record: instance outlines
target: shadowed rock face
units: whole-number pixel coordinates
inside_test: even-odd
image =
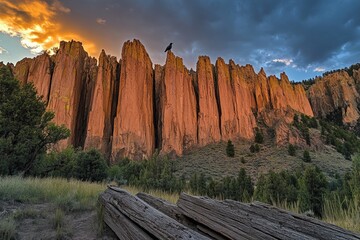
[[[114,126],[112,149],[113,156],[123,157],[127,156],[134,159],[140,159],[148,157],[153,153],[155,145],[154,116],[153,103],[153,71],[151,61],[143,45],[137,40],[125,42],[122,51],[122,57],[120,79],[120,86],[118,103]]]
[[[61,42],[59,50],[55,56],[49,57],[46,53],[33,59],[24,59],[11,68],[15,76],[24,83],[33,82],[37,90],[48,102],[48,110],[55,112],[54,123],[66,125],[71,131],[71,137],[59,143],[57,147],[62,149],[69,145],[98,149],[113,159],[120,157],[128,157],[134,159],[141,159],[150,157],[157,147],[161,153],[174,153],[180,156],[186,149],[196,146],[203,146],[210,143],[240,138],[251,140],[254,138],[254,130],[260,122],[275,130],[277,144],[296,143],[302,139],[288,127],[295,113],[314,116],[302,85],[292,85],[285,74],[281,74],[280,80],[273,76],[267,77],[262,68],[257,75],[251,65],[241,66],[235,64],[231,59],[227,65],[221,57],[217,59],[215,66],[211,64],[209,56],[199,56],[196,72],[187,70],[181,59],[168,50],[165,66],[155,65],[153,70],[152,63],[143,45],[137,40],[124,42],[120,62],[102,51],[99,58],[99,64],[85,52],[80,42]],[[357,80],[348,79],[345,84],[324,84],[309,90],[309,95],[317,114],[326,115],[335,108],[348,103],[352,106],[356,106],[357,100],[356,83],[360,81],[360,73]],[[354,109],[348,106],[343,113],[347,122],[359,117]],[[334,90],[329,96],[328,92],[319,92],[324,88],[335,88],[341,90]],[[355,85],[349,90],[346,85]],[[327,97],[317,97],[323,93]],[[337,91],[342,92],[338,97]],[[328,107],[320,109],[323,105]]]
[[[100,149],[102,153],[107,154],[111,152],[111,140],[113,129],[114,116],[116,109],[115,104],[117,101],[117,94],[119,79],[119,64],[116,59],[116,57],[111,57],[110,55],[106,55],[105,51],[103,50],[100,55],[97,75],[93,93],[92,96],[88,122],[86,139],[84,147],[86,149],[95,148]]]
[[[352,78],[350,77],[347,72],[343,71],[333,73],[317,79],[315,83],[308,90],[308,96],[313,110],[316,116],[324,118],[329,117],[332,115],[338,114],[339,120],[351,126],[355,126],[360,116],[358,106],[360,102],[359,94],[358,90],[359,86],[358,70],[355,70]]]
[[[63,124],[70,129],[71,133],[69,139],[60,141],[57,147],[61,149],[65,148],[68,145],[76,145],[76,141],[79,137],[80,132],[76,125],[78,117],[82,117],[86,107],[85,102],[80,102],[80,100],[84,100],[87,90],[86,76],[90,71],[90,64],[85,64],[90,60],[86,60],[89,58],[87,54],[84,50],[80,42],[70,41],[72,42],[61,42],[59,50],[55,57],[55,66],[52,81],[48,106],[48,110],[55,112],[55,118],[52,120],[57,124]]]

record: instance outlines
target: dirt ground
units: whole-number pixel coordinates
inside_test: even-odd
[[[62,212],[65,214],[61,217],[56,219],[56,209],[51,203],[33,204],[16,202],[0,201],[0,221],[3,220],[14,219],[15,229],[15,239],[33,240],[60,239],[72,239],[85,240],[100,239],[109,240],[118,239],[114,233],[104,224],[104,227],[102,233],[100,233],[96,210],[92,210],[71,212]],[[56,220],[59,223],[56,228]]]

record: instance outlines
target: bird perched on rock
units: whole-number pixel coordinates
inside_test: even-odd
[[[170,50],[171,50],[172,46],[173,43],[170,43],[169,46],[168,45],[164,52],[166,52]]]

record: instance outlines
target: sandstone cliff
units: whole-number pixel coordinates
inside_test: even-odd
[[[219,141],[221,138],[220,132],[219,111],[218,104],[216,98],[215,85],[215,81],[213,71],[213,67],[210,62],[210,58],[206,56],[202,56],[198,58],[197,67],[197,83],[199,99],[198,100],[199,109],[198,116],[198,144],[201,146],[211,143]]]
[[[70,41],[72,42],[61,42],[59,50],[55,57],[55,66],[52,78],[52,81],[48,106],[48,110],[55,112],[55,118],[52,120],[57,124],[63,124],[70,129],[71,135],[68,140],[64,140],[59,143],[57,147],[61,149],[65,148],[68,145],[75,145],[80,133],[75,130],[79,130],[76,125],[78,118],[85,109],[87,105],[83,104],[80,105],[80,99],[86,98],[83,89],[87,86],[84,82],[84,78],[87,74],[88,66],[85,70],[87,55],[80,42]]]
[[[255,128],[263,125],[274,129],[277,144],[298,143],[302,138],[289,127],[295,113],[313,116],[313,112],[302,85],[292,85],[284,72],[279,79],[274,76],[267,77],[263,69],[256,73],[251,65],[240,66],[231,60],[227,63],[219,57],[214,67],[207,56],[199,57],[196,71],[186,69],[181,58],[168,51],[165,66],[153,65],[144,47],[138,40],[124,42],[121,59],[119,62],[113,57],[106,55],[105,51],[101,52],[98,65],[96,59],[88,56],[79,42],[61,42],[58,53],[50,58],[46,53],[33,59],[25,59],[17,63],[13,70],[15,76],[23,83],[33,82],[37,90],[48,102],[48,110],[55,112],[54,123],[66,125],[71,131],[71,137],[58,144],[57,148],[62,149],[71,144],[87,149],[95,147],[113,159],[120,157],[129,157],[133,159],[149,158],[157,148],[160,152],[181,155],[185,149],[220,141],[234,140],[238,138],[253,140]],[[342,107],[346,121],[359,118],[359,114],[354,107],[357,103],[356,83],[360,81],[360,72],[356,81],[344,76],[346,84],[318,82],[319,87],[314,87],[309,93],[316,114],[325,115],[331,113],[336,108]],[[321,86],[335,90],[323,98],[316,96]],[[341,89],[338,97],[336,88]],[[323,110],[319,107],[330,105]],[[347,85],[354,86],[348,89]]]
[[[192,78],[189,72],[184,66],[181,58],[177,57],[170,51],[168,51],[167,56],[166,63],[164,67],[163,73],[156,66],[155,76],[156,92],[160,93],[155,95],[159,97],[158,107],[160,123],[158,125],[161,130],[161,138],[160,143],[161,151],[167,153],[174,151],[177,154],[181,154],[185,148],[197,145],[197,132],[196,99],[194,89],[192,83]]]
[[[154,114],[153,103],[153,74],[152,63],[143,45],[137,40],[124,42],[122,53],[119,96],[116,116],[114,122],[114,127],[112,147],[113,156],[123,157],[127,156],[134,159],[140,159],[148,157],[153,153],[155,145]]]
[[[116,107],[119,84],[119,64],[116,59],[116,57],[111,57],[110,55],[106,55],[104,49],[99,56],[99,63],[97,75],[94,88],[92,95],[90,110],[85,143],[84,147],[85,149],[94,148],[100,149],[105,154],[111,153],[111,140],[113,129],[113,124]]]
[[[317,117],[327,118],[338,121],[351,126],[355,126],[360,116],[360,112],[358,106],[360,102],[360,98],[356,83],[357,73],[355,70],[354,77],[350,77],[348,73],[344,71],[332,73],[320,78],[316,79],[315,83],[308,90],[308,95],[313,111]]]
[[[26,82],[31,82],[33,83],[35,88],[37,89],[38,95],[43,96],[43,100],[47,102],[48,102],[50,85],[51,85],[52,74],[52,70],[53,64],[48,54],[44,53],[42,55],[38,56],[31,61],[31,64],[29,68],[29,71]]]
[[[13,71],[14,77],[19,80],[21,84],[23,84],[27,83],[28,73],[29,75],[29,70],[31,63],[33,60],[34,59],[25,58],[16,63],[15,67]]]

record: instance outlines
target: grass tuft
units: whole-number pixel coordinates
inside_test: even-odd
[[[13,218],[8,218],[6,219],[0,220],[0,239],[6,240],[10,240],[15,239],[16,229],[16,224]]]

